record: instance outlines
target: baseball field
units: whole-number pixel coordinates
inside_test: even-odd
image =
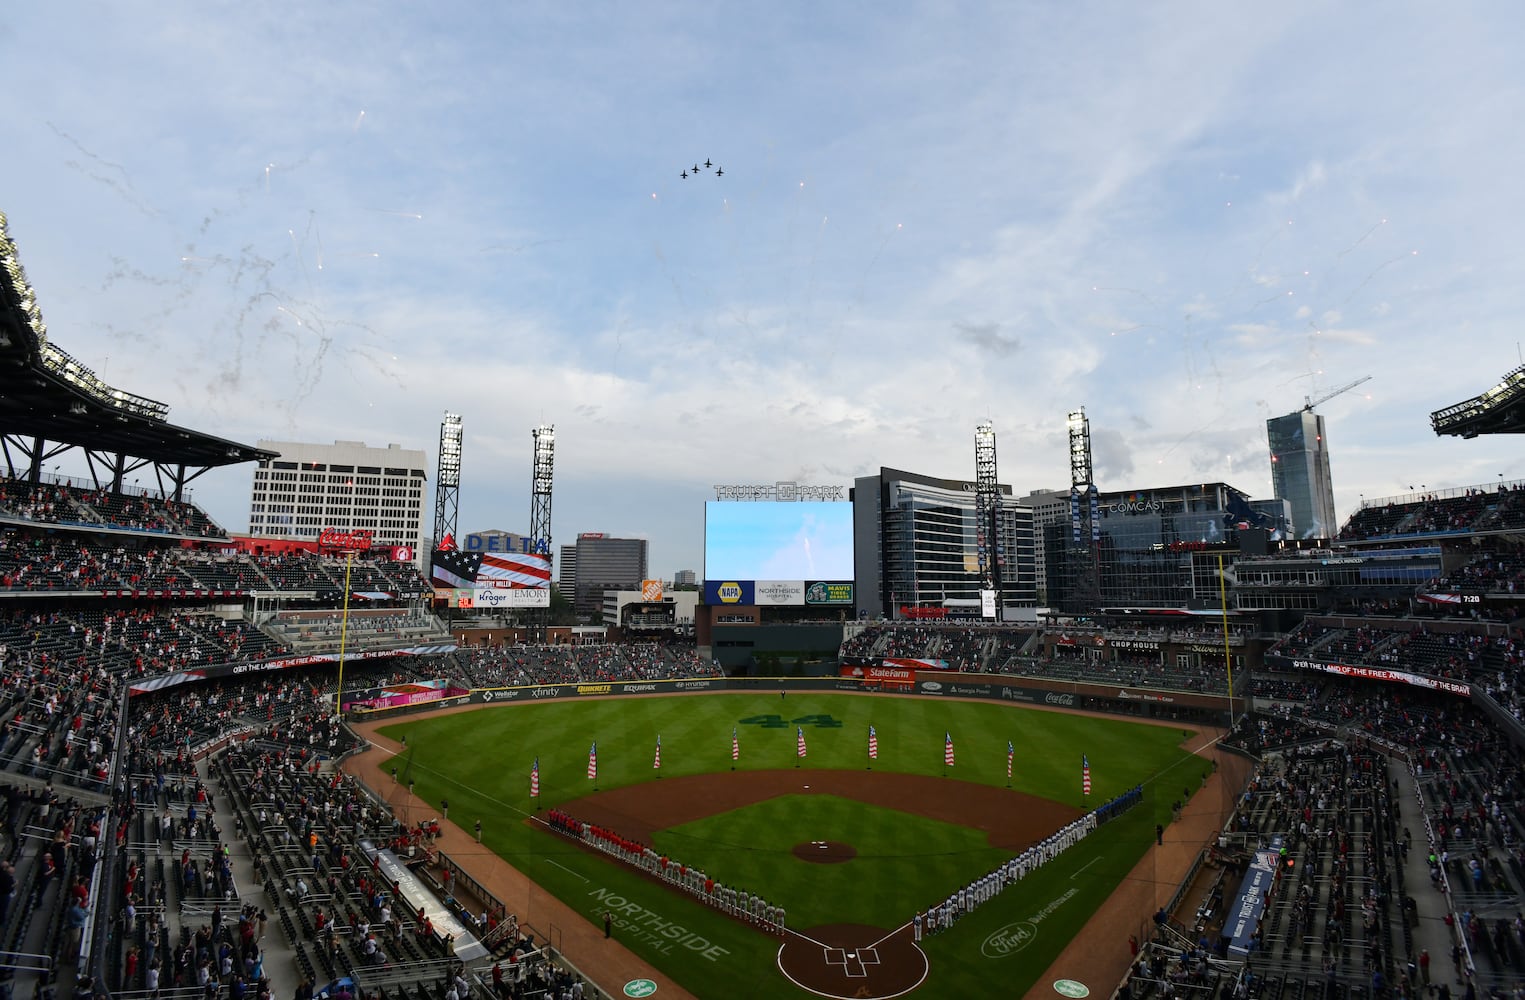
[[[747,693],[546,701],[400,721],[381,732],[407,745],[395,764],[425,802],[449,801],[450,819],[468,830],[481,819],[484,851],[518,869],[596,924],[608,913],[615,938],[698,997],[891,996],[1023,995],[1152,844],[1156,823],[1169,823],[1171,802],[1199,784],[1202,762],[1180,748],[1188,730],[990,703],[927,698],[794,692],[787,695]],[[552,808],[598,825],[785,909],[788,930],[779,935],[745,922],[550,830],[542,820]],[[1140,784],[1143,801],[940,933],[915,941],[910,918],[1076,818]],[[1082,795],[1082,755],[1090,762],[1091,794]],[[539,797],[531,798],[531,769],[537,770]]]

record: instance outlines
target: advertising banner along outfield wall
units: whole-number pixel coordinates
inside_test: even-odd
[[[1211,713],[1228,712],[1225,696],[1058,681],[1049,682],[1028,678],[1015,685],[1008,675],[986,675],[932,671],[924,673],[895,668],[870,666],[844,668],[840,676],[809,678],[701,678],[678,680],[582,683],[476,689],[465,699],[472,703],[489,704],[617,695],[666,695],[698,691],[811,690],[863,691],[889,687],[927,696],[971,697],[1024,704],[1074,708],[1091,707],[1101,710],[1138,714],[1132,706],[1138,703],[1157,705],[1168,709]]]
[[[366,692],[358,692],[354,700],[344,702],[341,709],[366,711],[436,702],[448,698],[460,697],[469,693],[468,689],[449,686],[443,679],[394,685]]]

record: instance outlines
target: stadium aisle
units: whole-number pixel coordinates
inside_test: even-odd
[[[1464,982],[1456,973],[1451,958],[1452,934],[1444,920],[1451,907],[1445,895],[1431,884],[1427,858],[1430,848],[1425,820],[1421,810],[1418,788],[1414,777],[1407,767],[1398,762],[1389,765],[1389,773],[1398,786],[1400,807],[1398,822],[1400,837],[1405,829],[1412,834],[1412,845],[1404,864],[1404,878],[1409,896],[1414,899],[1418,920],[1413,932],[1415,957],[1423,949],[1427,949],[1431,959],[1430,970],[1433,983],[1449,982],[1457,986]]]
[[[517,913],[521,925],[534,929],[537,940],[543,940],[547,928],[553,926],[558,930],[553,943],[558,953],[606,991],[617,996],[623,984],[640,978],[655,981],[662,997],[689,1000],[697,999],[615,940],[605,939],[602,928],[548,893],[512,866],[496,858],[477,867],[473,860],[482,856],[473,831],[463,828],[453,819],[440,821],[441,834],[435,843],[439,850],[460,861],[461,867],[503,900],[525,900],[524,912]],[[371,748],[345,761],[340,770],[357,778],[386,799],[397,815],[437,816],[439,810],[408,792],[406,785],[394,784],[384,769],[401,749],[401,745],[376,733],[376,726],[361,724],[353,728],[371,743]]]
[[[302,978],[296,963],[296,953],[275,915],[277,911],[274,904],[256,878],[249,846],[244,838],[231,834],[231,803],[226,800],[227,794],[218,789],[214,800],[219,812],[228,812],[229,835],[226,841],[235,882],[239,888],[241,903],[262,907],[271,917],[262,946],[264,971],[270,982],[272,995],[278,998],[293,995]],[[209,788],[217,789],[217,783],[204,760],[198,766],[198,771]],[[316,983],[313,988],[320,989],[327,984]],[[196,926],[187,924],[193,932]],[[235,913],[231,918],[236,922],[237,917]]]

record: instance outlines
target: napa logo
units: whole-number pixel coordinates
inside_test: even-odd
[[[722,582],[716,590],[721,602],[731,604],[738,603],[743,595],[743,590],[739,582]]]

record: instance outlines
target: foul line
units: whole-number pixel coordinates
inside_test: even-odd
[[[880,944],[898,934],[902,931],[911,927],[911,922],[908,921],[883,936],[866,947],[871,948],[875,948]]]
[[[792,929],[786,926],[781,929],[785,932],[803,941],[816,945],[824,950],[832,947]]]
[[[439,770],[415,762],[409,765],[418,768],[455,787],[520,815],[525,818],[537,818],[534,814],[479,790],[447,775]]]
[[[1093,864],[1100,860],[1099,855],[1074,872],[1071,876],[1071,880],[1074,880],[1082,872]]]
[[[586,883],[591,882],[588,878],[573,870],[549,858],[542,857],[542,860],[563,870],[581,879]]]

